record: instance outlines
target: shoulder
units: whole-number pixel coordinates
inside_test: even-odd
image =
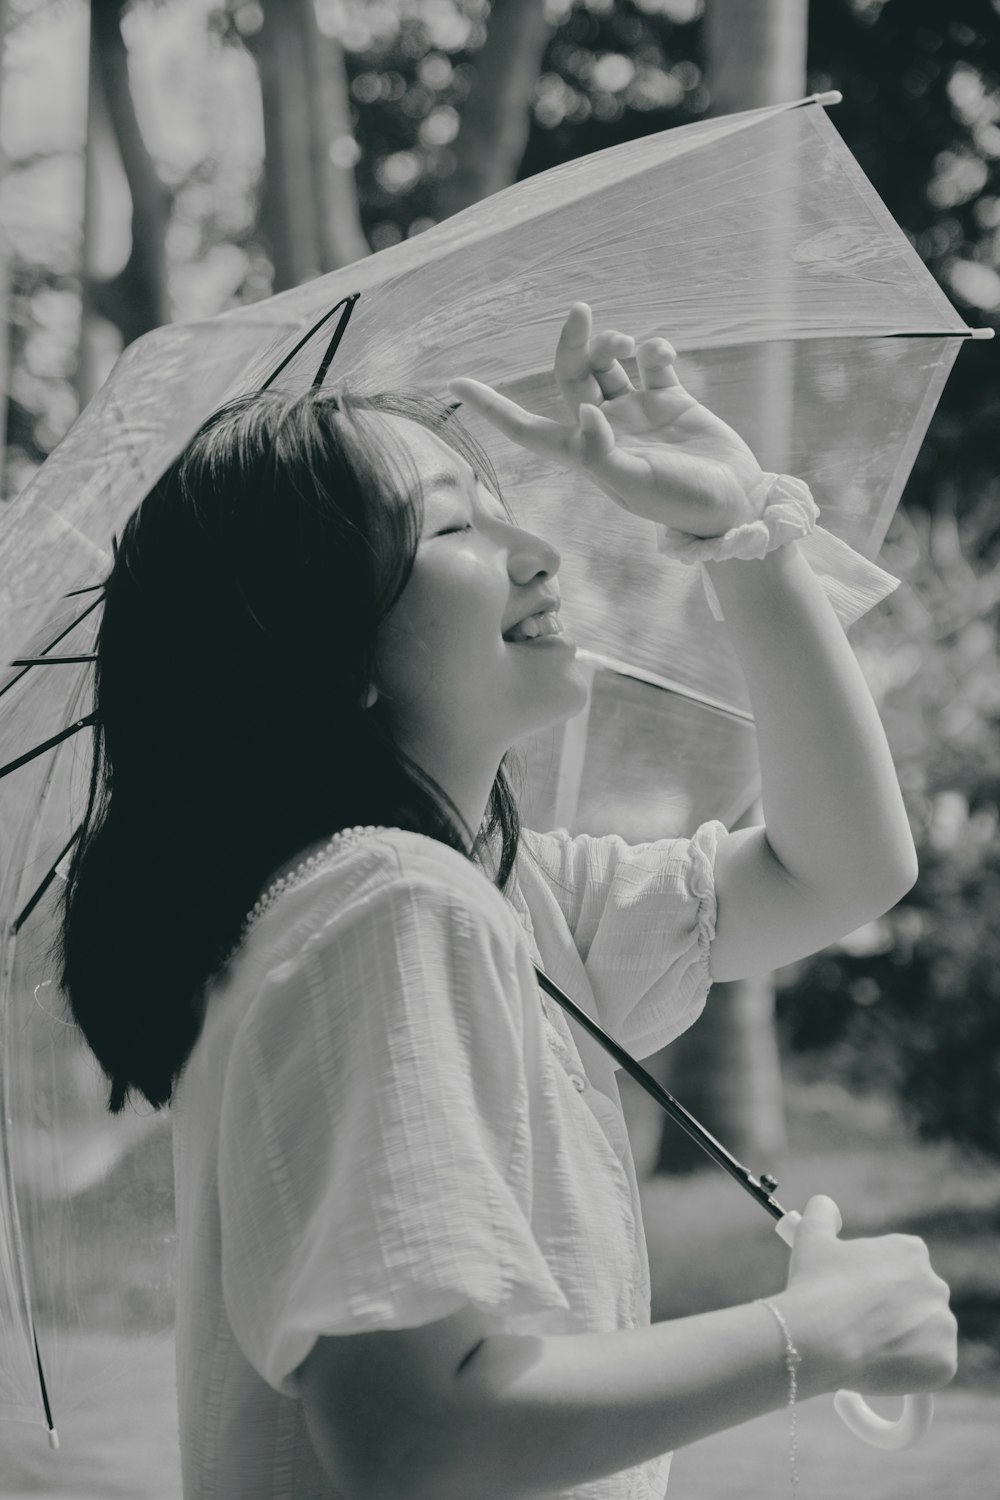
[[[431,1036],[440,1055],[447,1053],[446,1036],[462,1051],[474,1042],[485,1058],[497,1047],[519,1050],[524,1006],[519,983],[517,918],[481,870],[456,851],[422,835],[394,830],[368,836],[350,849],[317,862],[299,883],[285,890],[247,937],[245,1000],[233,1034],[235,1051],[257,1075],[301,1077],[321,1059],[325,1075],[358,1064],[368,1073],[387,1047],[424,1056]],[[391,1077],[397,1051],[379,1064]]]
[[[298,879],[292,880],[250,932],[247,945],[274,962],[302,954],[307,947],[347,934],[387,934],[387,924],[410,913],[427,936],[441,926],[477,928],[496,941],[511,942],[519,929],[512,909],[481,868],[451,847],[424,834],[393,828],[376,831],[316,857]]]

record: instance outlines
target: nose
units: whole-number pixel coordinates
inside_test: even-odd
[[[539,575],[550,577],[555,576],[561,565],[561,554],[554,544],[532,532],[518,527],[518,538],[512,542],[508,557],[508,570],[517,582],[524,583]]]

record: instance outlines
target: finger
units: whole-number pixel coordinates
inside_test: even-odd
[[[592,328],[591,308],[584,302],[575,302],[571,307],[558,339],[553,366],[553,372],[569,415],[575,423],[577,419],[581,402],[599,400],[602,393],[591,373],[588,353]]]
[[[636,351],[636,357],[642,383],[645,389],[663,389],[682,384],[673,367],[677,356],[674,347],[664,338],[652,338],[643,342]]]
[[[448,390],[483,416],[514,442],[542,456],[557,457],[566,453],[573,431],[556,422],[525,410],[516,403],[484,384],[468,377],[457,377],[446,382]]]
[[[587,367],[587,351],[592,331],[592,316],[590,306],[584,302],[575,302],[571,307],[559,335],[554,358],[554,370],[558,380],[571,380],[585,374]]]
[[[576,423],[582,402],[595,403],[632,390],[631,382],[616,360],[634,352],[634,339],[611,329],[593,337],[591,308],[584,301],[573,304],[562,329],[555,354],[553,370],[569,416]]]
[[[620,495],[648,488],[651,479],[649,465],[639,457],[617,446],[614,432],[600,408],[586,403],[580,406],[578,436],[576,453],[581,466],[595,479]],[[623,500],[618,499],[625,509],[632,509]]]
[[[579,363],[574,373],[568,375],[569,363],[564,357],[555,373],[567,410],[573,420],[577,420],[582,403],[593,404],[632,392],[634,388],[629,377],[618,361],[634,352],[634,341],[630,336],[610,331],[591,340],[580,356]]]
[[[635,353],[635,342],[632,337],[613,330],[607,330],[591,339],[589,351],[589,365],[603,398],[607,400],[635,391],[633,385],[619,360]]]
[[[567,373],[571,374],[579,362],[581,355],[585,356],[592,332],[592,312],[587,302],[579,301],[572,304],[560,334],[556,349],[555,362],[557,370],[561,365],[566,364]]]

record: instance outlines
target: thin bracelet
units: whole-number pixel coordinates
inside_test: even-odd
[[[765,1306],[776,1320],[785,1339],[785,1360],[789,1378],[789,1395],[788,1399],[789,1421],[789,1449],[788,1460],[790,1468],[792,1500],[797,1500],[799,1478],[797,1468],[797,1412],[796,1407],[797,1385],[797,1369],[801,1361],[801,1356],[795,1347],[786,1321],[780,1310],[771,1302],[765,1299],[755,1299],[755,1305]]]

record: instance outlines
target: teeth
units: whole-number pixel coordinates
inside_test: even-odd
[[[514,641],[534,639],[543,636],[549,636],[563,633],[563,627],[554,611],[546,611],[532,616],[521,622],[511,633],[510,639]]]

